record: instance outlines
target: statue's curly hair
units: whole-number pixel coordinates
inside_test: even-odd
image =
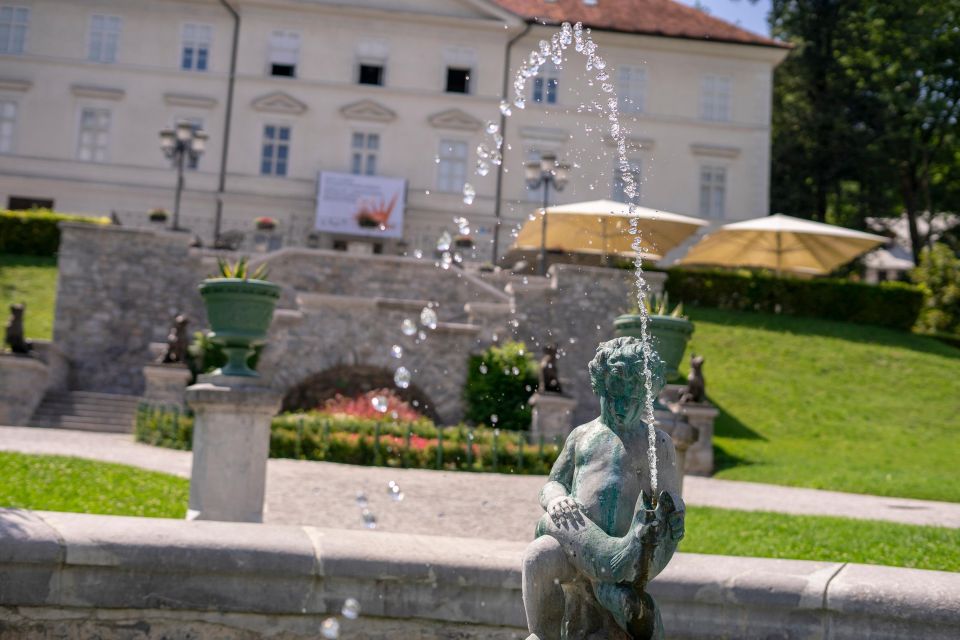
[[[596,355],[588,366],[593,391],[599,396],[605,396],[611,389],[611,382],[618,380],[624,381],[631,380],[641,381],[643,376],[643,345],[639,339],[631,337],[620,337],[601,343],[597,348]],[[665,383],[665,364],[652,347],[650,351],[651,356],[649,366],[654,394],[659,394]],[[642,383],[633,386],[638,397],[643,395],[645,388]]]

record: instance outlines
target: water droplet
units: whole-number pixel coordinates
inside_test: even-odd
[[[401,330],[403,334],[407,336],[411,336],[415,334],[417,330],[416,325],[411,319],[407,318],[403,320],[401,326]]]
[[[487,134],[493,135],[499,131],[499,126],[495,123],[491,121],[487,121],[485,125],[485,130]]]
[[[438,239],[436,245],[436,249],[441,252],[449,250],[452,242],[452,239],[450,235],[447,231],[444,231]]]
[[[463,257],[459,252],[455,252],[453,255],[453,261],[458,264],[461,264],[463,261]]]
[[[499,420],[499,418],[497,414],[493,414],[490,416],[490,420],[492,424],[497,424]],[[497,435],[499,435],[499,433],[497,430]]]
[[[520,374],[520,370],[518,367],[514,366],[513,368],[512,366],[511,373],[515,376],[519,376]]]
[[[602,83],[602,90],[607,93],[611,93],[614,89],[613,85],[608,83],[604,83],[603,85]]]
[[[419,341],[423,341],[426,340],[427,336],[425,332],[421,330],[421,331],[418,332],[417,336]]]
[[[490,151],[486,144],[479,144],[476,148],[476,153],[479,158],[485,159],[489,157]]]
[[[355,620],[359,617],[361,609],[359,602],[353,598],[348,598],[344,603],[341,612],[344,617],[351,620]]]
[[[499,107],[501,114],[508,117],[512,114],[512,111],[510,105],[507,101],[501,101]]]
[[[571,345],[576,344],[578,338],[572,337],[570,339],[569,337],[569,342]]]
[[[400,345],[394,344],[391,348],[391,353],[392,357],[398,359],[402,358],[403,354],[403,349]]]
[[[418,249],[416,249],[413,254],[416,259],[422,259],[423,255],[423,254],[422,250]]]
[[[479,367],[479,369],[480,373],[484,375],[488,372],[488,368],[486,364],[482,363],[481,363]]]
[[[603,70],[606,66],[605,60],[601,57],[598,56],[594,58],[594,66],[598,69]]]
[[[436,329],[438,320],[436,312],[429,307],[424,307],[421,312],[420,317],[420,324],[430,329]]]
[[[394,377],[394,381],[397,387],[401,389],[405,389],[409,387],[411,383],[411,375],[408,369],[403,366],[401,366],[396,369]]]
[[[476,165],[475,171],[479,176],[483,177],[489,174],[490,170],[489,164],[485,160],[478,159]]]
[[[529,221],[533,221],[536,219],[537,215],[536,213],[532,213],[528,214],[528,219]]]
[[[517,95],[514,100],[514,104],[517,108],[521,110],[525,108],[525,100],[522,95]]]
[[[371,404],[375,410],[381,413],[385,413],[388,408],[388,402],[386,398],[379,395],[375,396],[371,399]]]
[[[435,164],[439,164],[440,163],[440,159],[439,155],[435,155],[434,160]]]
[[[323,637],[329,640],[335,640],[339,637],[340,625],[336,618],[331,617],[324,620],[321,625],[320,630]]]
[[[368,505],[368,499],[363,491],[357,491],[355,500],[357,505],[361,508],[366,508]]]
[[[445,270],[449,269],[453,259],[451,254],[449,251],[445,251],[441,257],[441,267]]]
[[[365,528],[370,529],[375,529],[377,526],[377,520],[375,515],[368,509],[363,509],[362,513],[362,517],[363,523]]]
[[[394,481],[389,481],[387,491],[389,496],[393,501],[398,502],[402,501],[404,498],[404,494],[399,485]]]
[[[490,160],[491,164],[498,166],[502,164],[502,155],[499,151],[493,150],[490,155]]]
[[[463,185],[463,202],[468,205],[472,204],[475,198],[476,194],[475,186],[468,182]]]

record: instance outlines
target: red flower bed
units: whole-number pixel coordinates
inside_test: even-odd
[[[355,398],[348,398],[338,394],[333,398],[327,401],[319,410],[327,413],[344,415],[374,420],[381,420],[388,416],[392,421],[411,422],[419,420],[424,417],[401,398],[392,389],[375,389]],[[381,411],[373,405],[376,397],[382,398],[386,406],[385,410]],[[381,403],[379,408],[384,408]]]

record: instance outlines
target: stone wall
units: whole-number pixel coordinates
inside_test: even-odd
[[[518,640],[525,637],[520,576],[523,543],[397,534],[381,531],[343,531],[319,528],[168,520],[0,509],[0,640],[48,638],[122,640],[154,639],[179,640],[279,638],[316,638],[322,619],[339,613],[346,598],[357,598],[362,608],[358,620],[341,619],[341,637],[388,640]],[[671,639],[721,639],[818,638],[835,640],[860,638],[941,640],[955,637],[960,624],[960,574],[849,564],[680,554],[650,587],[661,607],[666,632]]]
[[[574,419],[581,423],[597,415],[598,404],[589,387],[586,367],[599,342],[613,337],[612,320],[629,305],[632,272],[571,265],[553,265],[550,278],[474,273],[457,268],[441,269],[432,261],[390,256],[359,256],[333,251],[290,248],[253,257],[252,264],[268,263],[271,280],[284,287],[280,304],[259,369],[275,388],[283,392],[307,377],[338,364],[372,365],[392,370],[401,363],[414,373],[414,383],[432,399],[444,420],[455,421],[463,414],[462,391],[468,356],[510,336],[526,341],[537,356],[541,345],[555,340],[560,345],[560,370],[566,391],[578,401]],[[63,225],[59,261],[59,282],[54,333],[55,343],[70,362],[69,384],[72,389],[141,395],[144,389],[143,366],[151,360],[150,344],[163,341],[175,314],[184,311],[191,317],[191,331],[205,327],[205,316],[196,285],[216,268],[217,251],[190,248],[188,234],[113,226]],[[417,322],[420,311],[430,301],[437,309],[441,324],[419,346],[403,335],[399,325],[406,316]],[[391,344],[402,344],[406,354],[401,362],[388,357]],[[649,274],[653,289],[662,287],[663,274]]]

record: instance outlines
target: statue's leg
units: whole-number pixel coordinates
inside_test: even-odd
[[[599,603],[612,614],[618,625],[624,630],[635,640],[660,640],[662,636],[662,624],[659,624],[659,613],[652,597],[644,591],[639,591],[630,584],[594,583],[594,592]],[[661,630],[658,635],[658,626]]]
[[[565,601],[561,583],[571,580],[574,576],[574,571],[558,542],[550,536],[541,536],[529,545],[525,551],[522,570],[522,591],[529,632],[541,640],[560,640]]]

